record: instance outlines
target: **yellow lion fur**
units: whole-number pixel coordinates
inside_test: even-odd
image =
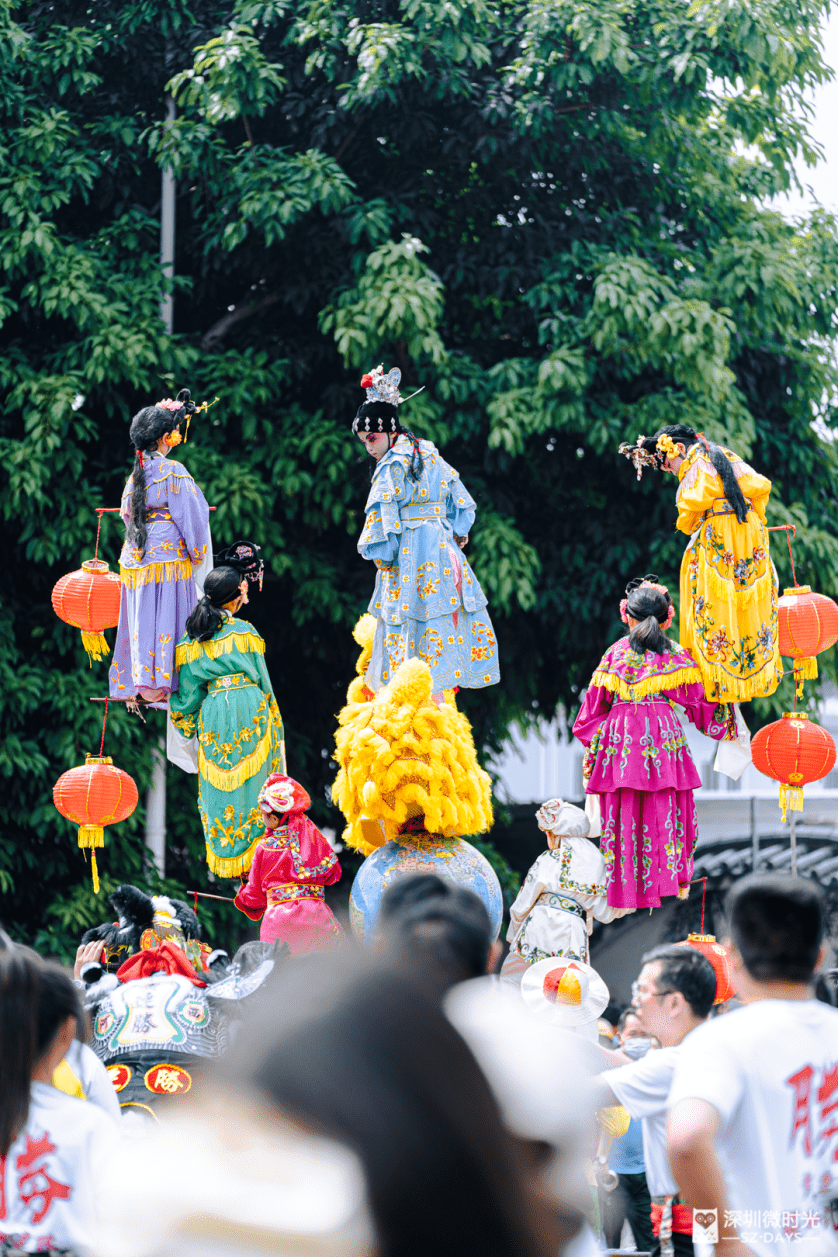
[[[372,656],[374,638],[376,627],[376,618],[366,612],[359,620],[353,630],[353,638],[362,649],[356,664],[356,676],[349,685],[347,693],[347,703],[368,702],[373,698],[373,693],[365,684],[364,677]]]
[[[451,702],[438,707],[432,700],[433,683],[429,667],[414,657],[401,664],[386,687],[370,701],[349,702],[340,714],[335,757],[340,768],[331,795],[348,822],[342,840],[365,855],[396,836],[408,819],[422,815],[427,833],[449,837],[485,833],[493,823],[490,776],[479,767],[469,721]]]

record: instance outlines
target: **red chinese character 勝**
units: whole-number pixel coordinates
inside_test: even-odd
[[[836,1114],[838,1107],[838,1063],[824,1072],[823,1078],[817,1092],[817,1099],[821,1105],[820,1118],[822,1126],[818,1136],[819,1141],[826,1141],[838,1132],[838,1118]],[[838,1148],[833,1154],[833,1160],[838,1160]]]
[[[806,1065],[784,1081],[794,1089],[794,1105],[792,1127],[789,1146],[793,1147],[798,1131],[803,1131],[803,1148],[806,1155],[811,1156],[813,1150],[811,1120],[811,1099],[812,1081],[815,1071],[811,1065]]]
[[[40,1138],[35,1140],[27,1133],[25,1150],[15,1160],[16,1169],[21,1173],[18,1182],[20,1199],[28,1206],[32,1205],[31,1222],[38,1225],[47,1215],[55,1199],[64,1200],[71,1196],[71,1187],[54,1179],[48,1174],[45,1158],[56,1150],[46,1131]],[[42,1201],[39,1207],[31,1203],[39,1199]],[[41,1164],[34,1163],[44,1157]]]

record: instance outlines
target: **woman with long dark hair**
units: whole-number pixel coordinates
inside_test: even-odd
[[[693,654],[703,677],[707,698],[725,702],[741,702],[774,693],[783,675],[778,649],[778,617],[777,580],[771,559],[765,515],[772,483],[732,452],[685,425],[664,426],[651,438],[639,438],[636,445],[621,444],[620,450],[635,463],[639,479],[646,465],[678,476],[676,528],[691,537],[681,565],[679,638],[682,646]]]
[[[57,965],[44,963],[29,949],[13,946],[0,950],[0,1186],[0,1245],[29,1251],[70,1250],[82,1254],[92,1251],[96,1240],[97,1212],[96,1186],[101,1171],[111,1157],[118,1135],[116,1123],[97,1106],[69,1096],[51,1086],[53,1075],[73,1042],[81,1009],[71,976]]]
[[[283,725],[265,662],[265,642],[252,624],[239,618],[237,613],[248,600],[248,582],[263,578],[257,547],[249,542],[237,542],[218,556],[219,563],[206,578],[203,595],[186,622],[186,633],[176,647],[175,663],[178,686],[170,701],[171,721],[177,733],[194,745],[200,778],[199,809],[205,835],[207,862],[213,874],[233,878],[249,870],[257,844],[264,834],[264,822],[258,802],[260,791],[270,773],[286,771]]]
[[[687,895],[693,869],[693,853],[698,834],[693,791],[702,784],[673,704],[680,705],[697,728],[715,740],[736,738],[733,707],[706,699],[700,670],[693,656],[666,636],[675,611],[668,591],[652,573],[629,583],[620,613],[630,632],[608,649],[594,673],[572,732],[588,748],[584,770],[587,793],[600,796],[602,819],[601,849],[605,862],[608,905],[630,909],[660,906],[663,896]]]
[[[358,543],[359,554],[375,563],[378,571],[369,611],[377,620],[372,656],[364,683],[376,693],[406,658],[419,657],[431,668],[435,695],[452,688],[480,688],[499,682],[497,642],[482,588],[462,552],[475,518],[475,504],[459,477],[431,442],[419,438],[399,420],[401,371],[394,367],[386,376],[380,366],[360,380],[368,397],[356,414],[352,428],[365,447],[373,463],[372,482],[365,509],[366,522]]]
[[[131,421],[130,436],[135,452],[133,472],[124,489],[120,511],[126,527],[126,539],[120,556],[121,594],[120,616],[109,680],[111,697],[161,703],[177,686],[173,651],[195,606],[202,575],[212,564],[209,510],[203,493],[185,467],[169,455],[183,439],[180,427],[197,409],[186,389],[177,396],[141,410]]]

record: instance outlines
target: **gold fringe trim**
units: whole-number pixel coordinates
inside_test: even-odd
[[[635,701],[666,690],[702,681],[702,674],[696,666],[679,668],[665,675],[655,676],[630,684],[620,677],[612,673],[598,670],[593,674],[591,684],[605,689],[628,701]]]
[[[746,702],[758,697],[767,697],[775,692],[784,674],[783,669],[777,655],[772,677],[770,667],[768,673],[769,679],[765,679],[765,672],[751,678],[739,679],[731,676],[722,665],[715,665],[703,659],[702,663],[702,678],[706,694],[711,700],[725,703]],[[715,691],[714,687],[718,687],[718,695]]]
[[[770,564],[766,559],[766,570],[748,589],[735,589],[733,577],[725,578],[720,575],[713,565],[705,561],[704,572],[699,571],[698,580],[699,587],[703,579],[712,592],[713,599],[734,605],[739,609],[743,609],[764,595],[770,598],[773,587],[773,574]]]
[[[91,666],[94,659],[98,662],[102,658],[108,655],[110,651],[107,641],[101,631],[82,631],[82,644],[88,656]]]
[[[803,812],[804,794],[802,788],[793,786],[784,783],[780,785],[779,798],[780,807],[782,810],[782,822],[785,823],[787,816],[787,811]]]
[[[265,654],[265,642],[255,631],[232,631],[221,637],[212,638],[205,642],[191,641],[181,642],[175,649],[175,666],[179,668],[185,663],[194,662],[204,655],[212,659],[216,659],[235,650],[245,653]]]
[[[160,562],[137,568],[127,568],[120,565],[120,576],[123,586],[134,589],[153,583],[186,581],[192,579],[193,573],[193,565],[189,559]]]
[[[78,831],[78,844],[80,849],[100,847],[104,847],[104,830],[102,826],[96,825],[80,825]]]
[[[254,776],[265,763],[270,752],[273,723],[269,720],[267,730],[253,752],[233,768],[228,770],[220,769],[214,762],[207,758],[199,743],[198,766],[200,775],[217,789],[228,792],[238,789],[248,780]]]
[[[224,858],[216,855],[207,843],[206,848],[206,856],[207,864],[211,872],[217,876],[231,878],[239,876],[250,869],[253,859],[256,847],[261,838],[261,834],[242,855],[236,857]]]

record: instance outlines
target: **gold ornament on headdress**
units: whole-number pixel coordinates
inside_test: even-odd
[[[643,443],[646,439],[644,435],[640,435],[637,439],[635,446],[625,441],[618,448],[618,452],[628,458],[633,464],[637,473],[637,481],[641,480],[644,467],[659,469],[659,465],[656,455],[643,448]]]
[[[663,433],[656,443],[656,449],[666,456],[666,458],[679,458],[679,451],[671,436]]]
[[[342,841],[366,855],[403,832],[420,817],[427,838],[478,835],[492,826],[491,781],[478,764],[470,724],[450,701],[437,705],[432,701],[433,683],[430,668],[422,661],[412,657],[399,666],[388,685],[382,688],[371,701],[350,702],[339,715],[335,758],[340,766],[331,795],[348,823]]]

